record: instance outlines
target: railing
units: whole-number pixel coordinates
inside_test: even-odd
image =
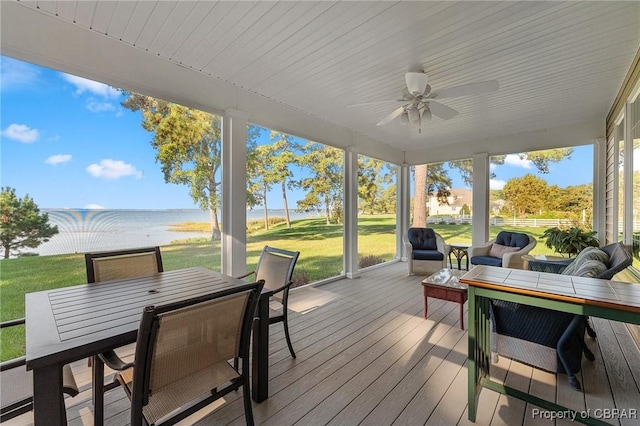
[[[548,228],[550,227],[573,226],[573,221],[566,219],[524,219],[495,217],[490,219],[490,226],[503,226],[526,227],[541,227]],[[438,224],[471,224],[472,219],[468,217],[462,218],[453,216],[451,217],[427,217],[427,223]]]

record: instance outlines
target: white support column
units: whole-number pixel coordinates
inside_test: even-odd
[[[235,110],[227,110],[223,116],[222,135],[222,215],[221,219],[222,229],[222,252],[221,273],[238,277],[246,272],[246,166],[247,122],[248,116],[243,112]]]
[[[358,190],[358,153],[350,147],[345,149],[344,164],[344,266],[344,270],[347,278],[356,278],[360,276],[358,269],[358,208],[357,204]]]
[[[605,245],[606,235],[606,207],[605,209],[606,198],[606,139],[593,140],[593,156],[594,160],[593,175],[593,205],[592,209],[593,225],[593,230],[597,232],[597,237],[601,243],[601,245]]]
[[[633,244],[633,187],[634,177],[633,154],[634,149],[633,126],[633,121],[634,114],[632,102],[627,102],[625,106],[625,117],[624,136],[625,140],[624,151],[624,168],[623,172],[624,176],[623,201],[624,206],[623,229],[623,243],[630,248]]]
[[[489,240],[489,178],[490,171],[489,164],[489,156],[487,153],[473,154],[473,199],[472,232],[472,245],[478,245],[483,244]]]
[[[410,166],[405,163],[404,164],[396,167],[396,183],[397,193],[396,216],[396,257],[403,261],[407,261],[407,256],[402,239],[409,227],[410,219]]]

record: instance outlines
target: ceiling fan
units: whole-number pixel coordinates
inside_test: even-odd
[[[431,120],[432,114],[447,121],[456,116],[459,112],[435,100],[455,97],[477,95],[493,92],[499,90],[499,82],[494,80],[466,84],[433,91],[428,82],[428,75],[424,72],[407,72],[405,76],[406,88],[401,99],[375,101],[349,105],[349,107],[368,105],[383,102],[400,102],[404,104],[393,111],[377,123],[378,126],[384,125],[399,117],[402,125],[410,123],[418,125],[420,134],[422,122]]]

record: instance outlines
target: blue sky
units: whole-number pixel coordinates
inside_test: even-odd
[[[141,127],[141,115],[120,107],[123,95],[109,86],[5,57],[0,55],[0,103],[1,185],[15,188],[18,196],[30,195],[41,208],[173,209],[196,208],[188,194],[187,186],[165,184],[159,165],[155,161],[155,152],[151,146],[152,135]],[[542,176],[551,184],[566,186],[592,182],[592,147],[576,147],[571,161],[565,161],[551,166],[551,174]],[[496,178],[491,187],[499,188],[510,178],[537,172],[532,164],[519,160],[515,154],[507,157],[506,164],[495,168]],[[269,208],[282,208],[281,196],[276,191],[268,197]],[[294,192],[289,195],[290,208],[295,208],[295,201],[302,198],[302,193]],[[462,183],[457,173],[452,173],[454,187],[461,187]],[[264,132],[259,143],[268,141],[268,133]]]

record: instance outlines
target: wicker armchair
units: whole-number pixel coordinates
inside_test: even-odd
[[[151,424],[174,424],[224,396],[242,387],[246,424],[254,425],[249,387],[249,350],[251,329],[257,305],[264,282],[260,281],[237,287],[233,289],[162,306],[145,307],[139,328],[133,367],[119,373],[117,378],[131,402],[130,424],[134,425]],[[230,359],[242,359],[241,371],[228,363]]]
[[[279,323],[283,323],[286,341],[292,358],[296,358],[290,337],[288,323],[288,300],[290,287],[292,283],[292,277],[296,262],[300,253],[267,246],[265,246],[259,260],[255,270],[237,278],[245,278],[254,274],[256,280],[265,280],[264,288],[269,291],[263,292],[262,297],[270,297],[269,324]],[[278,310],[270,307],[273,300],[280,305]]]
[[[468,256],[469,260],[472,265],[481,265],[512,268],[523,269],[524,263],[521,256],[529,253],[536,245],[538,241],[532,236],[527,234],[505,231],[501,231],[494,239],[484,244],[469,247],[468,252]]]
[[[33,383],[32,372],[26,370],[26,359],[25,356],[2,362],[0,365],[0,398],[1,402],[0,415],[0,422],[4,422],[17,416],[33,409]],[[75,378],[69,365],[62,366],[63,386],[63,392],[71,397],[78,395],[79,391]],[[4,329],[25,324],[25,318],[20,318],[0,323],[0,328]]]
[[[447,267],[447,260],[449,255],[450,247],[445,243],[443,238],[431,228],[425,228],[411,227],[403,237],[403,242],[407,256],[408,268],[408,274],[412,275],[416,273],[423,274],[430,274]]]
[[[491,300],[492,337],[492,352],[499,354],[548,371],[566,373],[570,385],[575,389],[581,389],[580,383],[575,376],[581,369],[582,354],[592,362],[595,358],[584,342],[585,330],[592,338],[596,337],[585,316],[572,314],[510,302]],[[568,275],[592,277],[602,279],[610,279],[632,263],[632,256],[622,243],[616,243],[599,248],[589,247],[582,251],[576,258],[565,261],[529,261],[529,269],[542,272],[561,273]]]

